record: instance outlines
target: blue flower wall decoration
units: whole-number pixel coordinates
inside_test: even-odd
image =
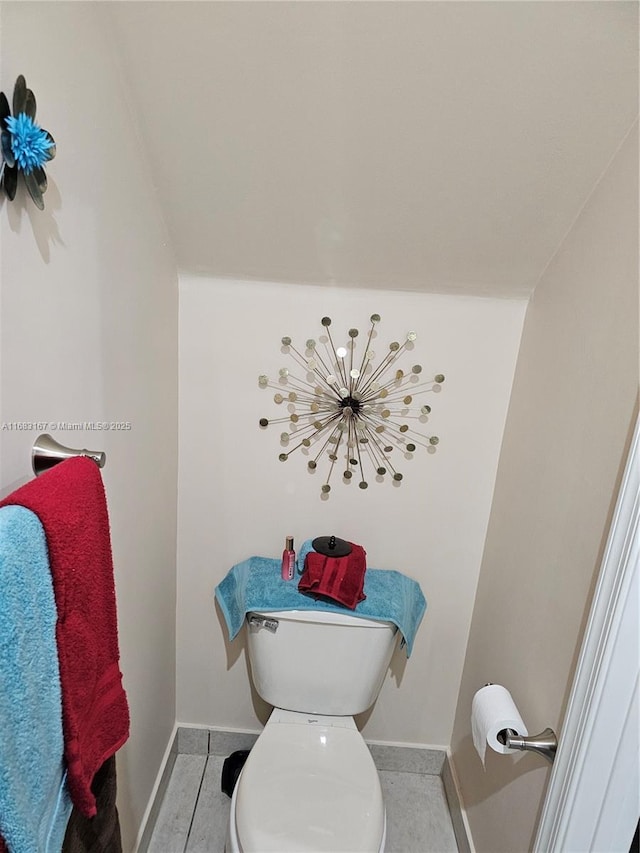
[[[35,122],[36,102],[33,92],[27,88],[24,76],[20,75],[15,84],[13,96],[13,116],[6,95],[0,91],[0,148],[2,155],[0,166],[0,184],[11,201],[15,198],[19,175],[22,175],[28,191],[37,207],[43,211],[44,205],[43,197],[47,187],[47,180],[44,165],[55,156],[56,148],[53,138],[49,132],[43,129]]]

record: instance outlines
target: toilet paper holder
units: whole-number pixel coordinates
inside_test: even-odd
[[[504,729],[497,734],[497,739],[508,748],[513,749],[533,751],[541,755],[553,763],[557,749],[557,737],[555,733],[551,728],[547,727],[543,732],[533,736],[521,736],[510,729]]]
[[[541,755],[552,763],[555,759],[558,743],[556,733],[548,727],[537,735],[529,736],[521,736],[511,729],[503,729],[496,736],[499,742],[508,748],[535,752]],[[485,686],[491,686],[492,682],[487,682]]]

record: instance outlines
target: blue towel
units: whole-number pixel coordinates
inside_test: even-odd
[[[60,853],[71,808],[65,781],[60,680],[55,633],[57,615],[44,532],[38,516],[23,507],[12,505],[0,508],[0,587],[2,598],[2,613],[0,619],[0,719],[2,727],[0,742],[0,833],[12,853]]]
[[[367,598],[359,603],[353,611],[336,604],[314,598],[298,591],[296,582],[281,580],[281,560],[254,556],[234,566],[215,589],[215,595],[225,619],[230,639],[234,639],[241,629],[247,612],[254,611],[264,612],[289,609],[308,610],[328,610],[366,618],[389,621],[397,625],[406,643],[407,658],[411,654],[415,635],[426,610],[426,602],[418,583],[397,571],[369,569],[365,573],[364,592]],[[302,569],[302,554],[312,550],[305,541],[300,553],[299,571]]]

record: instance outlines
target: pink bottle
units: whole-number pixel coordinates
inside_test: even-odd
[[[294,537],[287,535],[286,540],[285,550],[283,551],[281,573],[282,579],[288,581],[292,580],[294,577],[295,564],[296,556],[294,548]]]

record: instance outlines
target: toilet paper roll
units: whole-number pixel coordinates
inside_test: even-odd
[[[473,742],[484,767],[486,747],[488,745],[495,751],[501,753],[512,753],[517,751],[508,748],[497,739],[498,733],[504,729],[511,729],[521,736],[528,736],[528,731],[508,690],[500,685],[492,684],[484,687],[477,691],[473,698],[471,715]]]

